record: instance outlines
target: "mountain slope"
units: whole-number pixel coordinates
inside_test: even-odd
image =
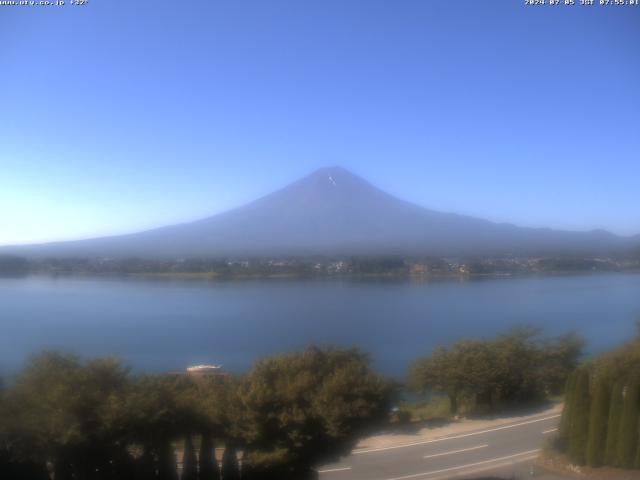
[[[165,227],[134,234],[78,241],[16,247],[6,247],[0,250],[29,256],[86,257],[106,256],[111,257],[131,256],[154,257],[245,255],[294,255],[324,253],[424,253],[438,255],[454,254],[561,253],[608,253],[631,246],[632,241],[603,231],[577,232],[522,228],[507,224],[498,224],[470,217],[433,211],[398,199],[378,189],[362,179],[339,167],[321,169],[286,187],[246,205],[199,221]]]

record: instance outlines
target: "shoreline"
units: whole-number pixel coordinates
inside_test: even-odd
[[[442,281],[471,281],[488,280],[590,276],[607,275],[635,275],[640,274],[640,269],[627,269],[623,270],[595,271],[559,271],[537,272],[499,273],[471,273],[463,274],[451,273],[420,275],[405,273],[332,274],[310,274],[290,272],[272,273],[224,274],[216,272],[94,272],[35,271],[27,272],[22,274],[0,275],[0,278],[23,279],[31,277],[117,279],[143,279],[229,282],[259,280],[344,281],[354,282],[365,281],[386,281],[416,283],[426,283]]]

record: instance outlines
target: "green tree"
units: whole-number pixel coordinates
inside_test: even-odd
[[[609,404],[611,397],[611,388],[608,379],[599,378],[595,382],[592,396],[593,400],[591,404],[586,460],[588,465],[597,467],[603,465],[605,452],[606,448],[607,426],[609,411]]]
[[[214,449],[213,439],[211,433],[207,432],[202,434],[199,455],[199,474],[200,480],[217,480],[219,477],[219,473],[218,466],[213,454],[213,447]]]
[[[41,465],[49,462],[53,464],[57,480],[75,477],[96,477],[95,472],[101,472],[102,476],[111,475],[115,469],[126,470],[127,465],[115,465],[128,457],[124,450],[120,407],[127,393],[128,371],[115,360],[99,359],[84,364],[75,356],[48,352],[34,357],[18,378],[16,384],[8,394],[8,417],[16,436],[15,447],[25,456],[31,457]]]
[[[586,460],[586,450],[588,438],[589,428],[590,392],[589,388],[590,374],[589,369],[582,368],[578,371],[577,375],[572,408],[570,432],[568,450],[568,454],[571,461],[579,465],[585,464]]]
[[[472,405],[478,402],[491,404],[493,400],[492,393],[495,385],[496,357],[491,354],[489,345],[485,342],[479,341],[461,341],[448,348],[441,347],[435,350],[430,357],[419,360],[412,366],[409,376],[411,385],[417,390],[423,392],[436,392],[445,394],[449,397],[451,415],[459,414],[461,402]]]
[[[605,451],[605,465],[618,466],[618,443],[624,400],[623,394],[624,388],[624,382],[617,381],[614,385],[611,394],[607,433]]]
[[[244,431],[245,413],[237,394],[238,386],[238,381],[231,377],[205,377],[196,382],[199,392],[202,419],[198,422],[197,431],[201,433],[202,442],[200,452],[200,480],[218,479],[220,475],[219,467],[214,457],[214,438],[224,441],[237,440]]]
[[[393,395],[393,386],[370,370],[368,357],[356,350],[328,348],[311,348],[301,353],[282,355],[259,361],[238,387],[236,404],[242,405],[242,427],[241,437],[251,454],[247,460],[255,470],[259,464],[265,470],[278,471],[281,479],[303,479],[313,477],[313,466],[349,452],[361,434],[377,422],[386,420]]]
[[[413,389],[424,393],[431,391],[443,393],[447,395],[449,399],[450,409],[452,415],[458,414],[458,398],[462,391],[467,385],[464,381],[464,378],[459,370],[455,368],[456,364],[453,361],[453,354],[447,349],[443,347],[439,347],[432,353],[430,357],[418,360],[412,367],[409,374],[409,382]]]
[[[545,341],[540,348],[540,381],[546,394],[551,395],[561,394],[564,390],[569,375],[576,369],[584,347],[584,339],[573,332],[569,334]]]
[[[624,394],[624,400],[618,440],[618,465],[625,468],[633,468],[635,463],[635,458],[638,446],[638,425],[639,415],[640,385],[638,380],[634,379],[626,386]]]
[[[491,347],[496,358],[497,368],[494,390],[499,401],[507,405],[520,404],[540,400],[543,395],[539,369],[542,364],[540,347],[537,341],[538,330],[525,327],[517,327],[507,334],[501,336],[492,343]]]
[[[222,477],[226,480],[238,480],[240,477],[240,473],[237,460],[237,450],[233,442],[229,442],[226,446],[223,456],[222,461]]]
[[[444,393],[449,397],[452,415],[459,412],[461,404],[476,409],[487,408],[491,410],[502,407],[542,400],[548,394],[558,392],[575,366],[581,353],[582,343],[575,334],[544,342],[539,339],[537,330],[528,328],[516,328],[507,334],[490,341],[468,340],[460,341],[447,348],[438,348],[428,357],[417,360],[412,366],[409,373],[409,383],[416,391]]]
[[[12,429],[12,419],[10,418],[7,394],[0,378],[0,478],[4,479],[19,480],[49,480],[49,476],[43,464],[34,462],[33,459],[16,450],[14,447],[19,438],[18,432]]]
[[[143,452],[141,462],[145,475],[152,475],[152,472],[158,471],[158,480],[175,480],[177,476],[174,442],[184,434],[184,424],[183,405],[179,399],[181,394],[181,382],[175,378],[164,376],[141,376],[134,381],[126,402],[126,412],[128,439],[130,443],[141,445]]]
[[[568,444],[571,431],[571,424],[576,384],[577,372],[573,372],[568,378],[566,384],[564,405],[562,415],[559,426],[559,433],[558,437],[561,447],[565,449]]]
[[[198,480],[198,472],[197,467],[198,463],[192,440],[191,435],[187,434],[185,438],[184,446],[183,461],[183,466],[181,480]]]
[[[175,449],[174,445],[166,439],[159,439],[158,444],[158,480],[178,480],[177,466],[176,462]]]

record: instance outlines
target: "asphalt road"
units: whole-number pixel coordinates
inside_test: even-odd
[[[531,416],[516,423],[502,425],[484,430],[473,431],[420,442],[415,442],[401,446],[354,451],[338,463],[324,466],[318,470],[321,480],[421,480],[431,480],[499,473],[511,475],[516,474],[522,478],[523,472],[527,475],[545,440],[557,430],[559,415]]]

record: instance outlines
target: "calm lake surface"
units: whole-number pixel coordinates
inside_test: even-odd
[[[434,347],[466,337],[489,337],[520,323],[543,327],[548,335],[576,330],[587,338],[589,352],[597,352],[625,341],[634,334],[634,320],[640,318],[640,274],[597,275],[456,281],[434,281],[430,283],[287,280],[215,282],[171,280],[111,279],[29,277],[21,279],[0,279],[0,374],[11,374],[21,367],[28,356],[43,349],[60,349],[88,356],[117,355],[136,370],[153,371],[176,370],[195,363],[221,363],[230,371],[245,371],[257,357],[297,349],[313,343],[357,346],[371,354],[376,368],[385,373],[403,377],[409,363]]]

